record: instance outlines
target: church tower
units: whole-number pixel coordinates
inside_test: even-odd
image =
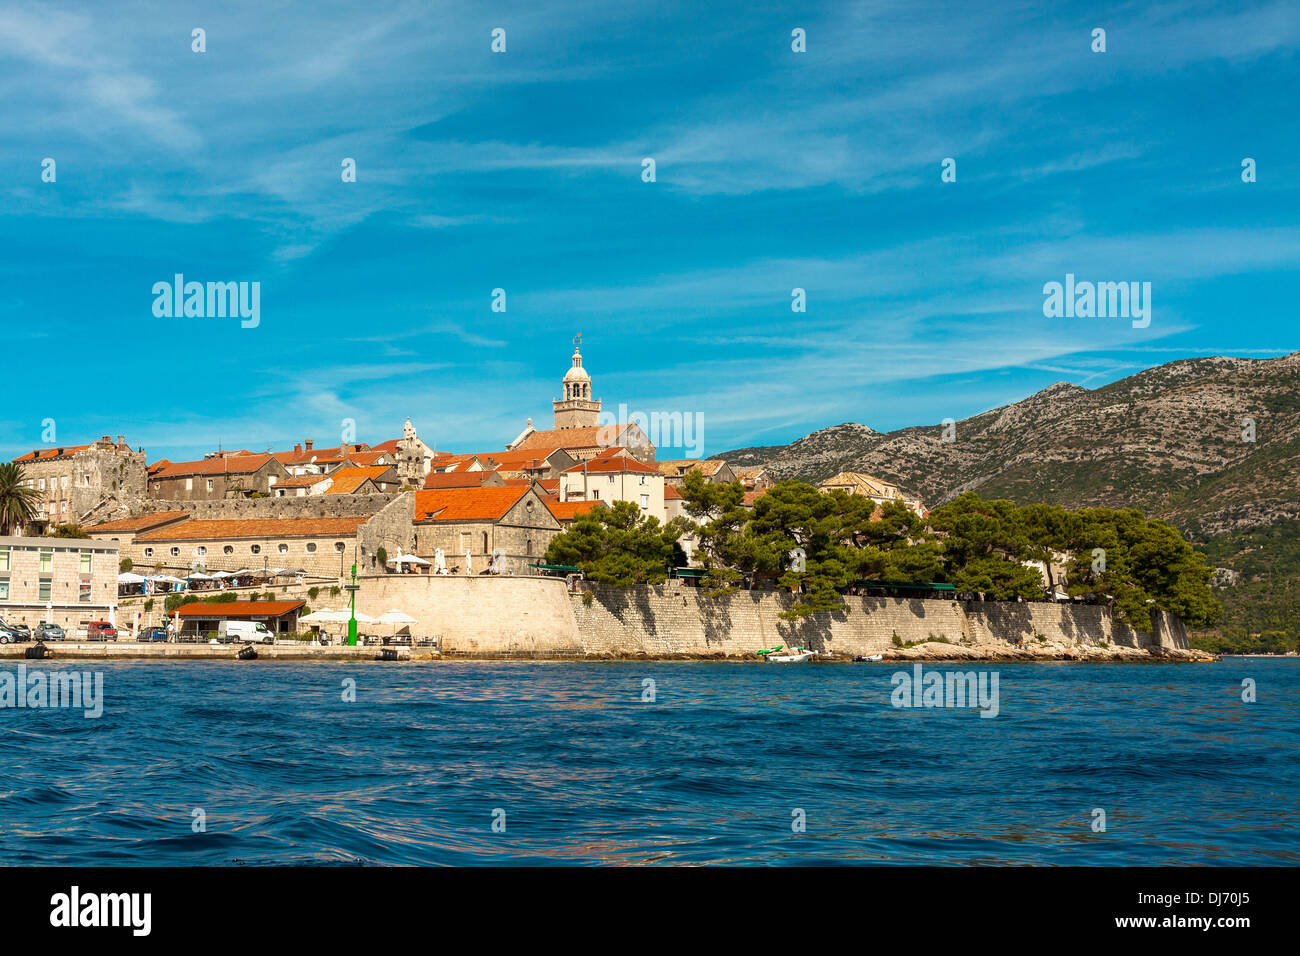
[[[572,365],[563,378],[563,398],[553,402],[555,430],[598,426],[601,402],[591,398],[591,378],[583,367],[580,352],[580,332],[575,339],[575,350],[572,356]]]

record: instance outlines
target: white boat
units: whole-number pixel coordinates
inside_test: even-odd
[[[805,662],[812,658],[814,652],[808,651],[795,654],[780,655],[768,654],[764,658],[767,662],[784,663],[800,663]]]

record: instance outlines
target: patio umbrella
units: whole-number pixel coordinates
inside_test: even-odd
[[[144,576],[130,572],[125,572],[118,575],[118,584],[140,584],[146,581]]]
[[[390,609],[381,614],[377,621],[379,623],[402,625],[416,623],[417,619],[404,612],[399,609]]]

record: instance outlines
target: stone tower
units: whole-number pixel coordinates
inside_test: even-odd
[[[428,446],[418,438],[416,430],[408,417],[403,427],[403,438],[397,442],[396,467],[399,478],[403,483],[418,488],[422,486],[431,465]]]
[[[575,350],[572,356],[572,365],[563,378],[563,398],[553,402],[555,430],[599,426],[601,402],[591,398],[591,378],[582,365],[580,334],[575,339]]]

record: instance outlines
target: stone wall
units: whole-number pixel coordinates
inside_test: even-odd
[[[375,617],[392,608],[401,609],[420,621],[409,628],[413,636],[439,638],[442,654],[454,656],[583,657],[588,653],[578,629],[563,579],[515,576],[381,575],[362,577],[357,598],[357,609]]]
[[[1115,621],[1108,609],[1091,606],[850,597],[847,610],[789,622],[778,617],[792,599],[777,592],[740,592],[713,598],[698,590],[674,585],[623,590],[587,585],[592,601],[568,592],[562,579],[524,576],[367,575],[362,577],[357,608],[375,617],[395,607],[417,618],[412,635],[439,638],[444,654],[483,657],[752,657],[756,651],[779,644],[798,645],[846,656],[896,652],[895,635],[904,645],[941,638],[958,650],[1007,651],[1021,641],[1042,652],[1070,648],[1132,648],[1130,656],[1188,647],[1181,622],[1165,617],[1154,635],[1142,635]],[[344,606],[347,592],[340,598],[313,600],[312,607]]]
[[[618,655],[748,656],[778,644],[802,646],[825,653],[856,655],[888,653],[903,644],[939,639],[958,646],[1009,646],[1021,641],[1050,646],[1116,646],[1147,650],[1188,647],[1182,622],[1164,615],[1155,633],[1142,635],[1114,619],[1109,609],[1093,606],[1040,603],[962,602],[953,600],[847,597],[845,611],[819,613],[797,621],[782,620],[779,614],[793,603],[789,595],[771,591],[740,591],[717,598],[697,589],[674,585],[623,590],[587,585],[594,598],[589,605],[578,596],[571,598],[583,645],[589,654]]]

